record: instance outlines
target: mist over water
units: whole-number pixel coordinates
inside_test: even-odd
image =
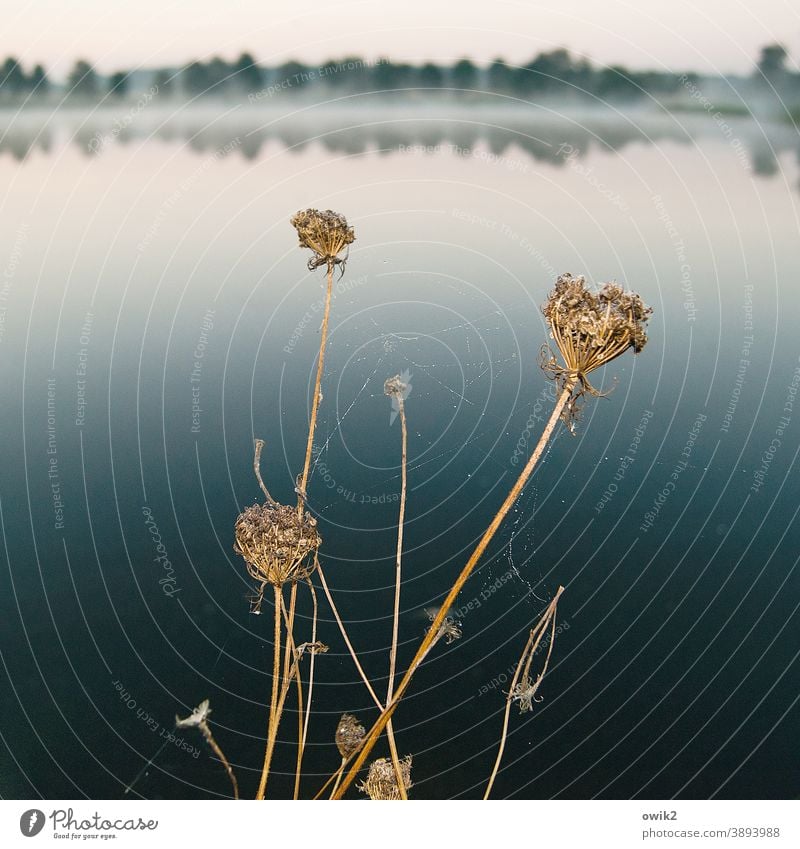
[[[357,234],[334,298],[309,501],[322,533],[325,571],[368,675],[385,691],[393,589],[400,435],[382,385],[393,374],[409,374],[409,484],[399,666],[408,664],[437,606],[534,446],[552,405],[552,388],[537,365],[547,338],[540,307],[559,272],[622,282],[655,308],[646,349],[613,362],[597,378],[608,397],[591,401],[573,437],[563,427],[458,603],[463,639],[435,649],[396,716],[399,753],[414,753],[415,798],[479,797],[494,760],[508,682],[532,624],[562,583],[554,657],[532,714],[514,714],[496,797],[784,798],[797,793],[798,767],[785,753],[798,737],[798,499],[800,347],[797,341],[798,138],[794,128],[779,121],[642,111],[436,108],[266,108],[163,110],[154,102],[125,123],[126,110],[1,113],[0,366],[4,391],[0,511],[5,545],[0,624],[7,681],[2,694],[6,749],[0,791],[5,797],[118,798],[159,751],[128,795],[171,798],[226,795],[230,788],[199,734],[174,736],[174,718],[209,697],[216,734],[247,793],[260,772],[269,688],[271,612],[249,614],[250,581],[233,548],[233,521],[260,494],[252,470],[252,439],[265,439],[264,472],[274,497],[289,503],[302,462],[324,291],[322,272],[309,272],[288,219],[300,207],[330,207],[347,215]],[[376,714],[324,604],[318,637],[332,649],[318,658],[304,794],[311,794],[339,763],[332,732],[345,709],[367,722]],[[287,742],[276,751],[275,792],[291,794],[295,750]],[[297,725],[291,699],[281,730],[285,741]],[[298,633],[310,630],[310,604],[302,601]]]

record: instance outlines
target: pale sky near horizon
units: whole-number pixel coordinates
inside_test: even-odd
[[[266,0],[75,0],[29,0],[3,12],[3,51],[20,59],[26,67],[40,61],[57,76],[62,76],[77,58],[86,58],[104,72],[124,68],[180,65],[191,59],[220,55],[230,61],[245,49],[268,66],[293,58],[313,64],[348,55],[419,62],[424,60],[447,61],[467,56],[482,64],[500,55],[511,63],[523,63],[541,51],[563,46],[598,63],[706,72],[749,73],[762,45],[778,41],[786,45],[795,64],[800,58],[800,5],[794,0],[763,0],[755,6],[739,0],[501,0],[479,3],[474,0],[306,0],[301,4],[273,3]]]

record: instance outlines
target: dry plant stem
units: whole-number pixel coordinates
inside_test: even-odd
[[[304,708],[299,659],[294,663],[294,675],[297,687],[298,707],[298,743],[295,780],[293,799],[297,800],[299,796],[300,779],[304,746]]]
[[[283,677],[284,686],[288,686],[291,678],[291,664],[294,658],[293,627],[296,605],[297,587],[297,583],[292,583],[290,591],[290,602],[288,615],[284,607],[283,611],[287,637],[284,650]]]
[[[347,758],[342,758],[342,761],[340,767],[337,771],[336,776],[336,780],[333,789],[331,793],[330,799],[334,798],[334,796],[340,784],[347,761]]]
[[[348,772],[331,798],[340,799],[355,779],[380,735],[386,726],[409,685],[416,670],[435,639],[449,610],[505,517],[516,501],[542,455],[577,382],[577,378],[570,376],[565,381],[550,418],[531,456],[452,587],[402,679],[392,700],[367,734],[361,747]]]
[[[260,487],[268,502],[274,504],[276,503],[269,492],[263,481],[260,470],[260,462],[262,450],[264,446],[264,440],[260,439],[255,439],[254,444],[254,472]]]
[[[205,738],[212,750],[224,766],[233,787],[234,799],[239,800],[238,783],[229,762],[219,746],[216,742],[207,724],[203,722],[199,727]]]
[[[309,663],[309,685],[305,713],[305,720],[301,732],[298,750],[297,769],[295,783],[295,799],[298,799],[299,784],[305,745],[307,738],[310,717],[314,679],[316,651],[312,651]],[[315,646],[317,639],[318,605],[315,591],[311,579],[307,578],[313,605],[311,644]]]
[[[548,667],[555,635],[556,607],[564,588],[560,586],[557,593],[538,623],[531,631],[529,638],[521,655],[507,695],[501,738],[498,753],[483,799],[488,800],[498,772],[506,743],[511,706],[513,702],[512,695],[520,679],[528,676],[533,657],[546,630],[548,623],[551,623],[551,636],[547,655],[542,670],[537,680],[541,681]],[[524,662],[527,655],[527,663]]]
[[[325,354],[332,291],[334,262],[328,259],[327,270],[327,287],[324,314],[321,330],[321,335],[317,369],[304,465],[299,488],[298,512],[301,516],[305,505],[307,483],[311,459],[319,405],[319,401]]]
[[[403,396],[399,393],[396,397],[398,404],[401,427],[402,450],[401,455],[401,490],[398,525],[396,560],[396,574],[393,619],[393,628],[388,679],[386,706],[390,704],[393,696],[398,642],[402,561],[403,536],[407,486],[407,428]],[[386,727],[392,762],[399,792],[402,800],[407,800],[407,796],[391,719]]]
[[[281,587],[273,585],[274,593],[275,616],[274,625],[274,644],[272,689],[267,743],[260,781],[255,799],[260,800],[264,799],[266,787],[277,730],[277,706],[280,683],[281,614],[281,609],[283,604]]]
[[[379,710],[384,710],[384,706],[369,681],[360,663],[345,629],[326,581],[321,563],[317,559],[317,565],[316,570],[319,575],[326,597],[330,605],[336,621],[345,643],[357,669],[369,693]]]
[[[284,607],[283,611],[287,637],[284,652],[283,681],[277,709],[276,729],[279,724],[283,711],[286,695],[293,677],[297,685],[298,701],[298,742],[297,763],[295,783],[295,800],[299,789],[300,764],[303,741],[304,718],[302,692],[302,683],[293,632],[297,594],[297,583],[292,583],[290,591],[290,601],[288,614]]]

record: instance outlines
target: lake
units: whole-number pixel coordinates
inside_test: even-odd
[[[170,738],[175,718],[209,697],[215,736],[233,764],[244,796],[253,796],[262,762],[271,669],[271,617],[250,614],[251,583],[232,545],[235,517],[261,496],[252,469],[253,438],[265,439],[263,473],[274,497],[290,503],[303,460],[324,293],[324,270],[309,271],[288,218],[300,208],[332,208],[346,215],[357,233],[343,275],[337,274],[308,506],[319,519],[325,573],[369,678],[385,693],[391,625],[400,469],[400,431],[382,385],[398,372],[408,377],[408,487],[398,665],[404,670],[429,623],[424,609],[438,606],[537,441],[553,403],[553,388],[537,364],[547,333],[540,307],[560,272],[622,282],[655,308],[644,352],[619,358],[595,376],[608,397],[590,400],[573,436],[560,426],[543,461],[458,600],[462,639],[434,648],[394,718],[399,750],[413,755],[414,798],[479,798],[494,762],[508,687],[527,635],[560,584],[564,586],[551,662],[532,713],[511,712],[509,739],[494,798],[796,798],[800,771],[793,753],[800,730],[798,455],[800,451],[799,216],[800,137],[790,125],[711,115],[449,106],[162,109],[155,103],[137,112],[4,112],[1,121],[0,365],[4,392],[0,513],[4,544],[0,624],[4,682],[0,794],[6,798],[216,798],[230,794],[226,776],[198,733]],[[302,795],[312,795],[339,764],[332,733],[345,710],[369,725],[377,715],[320,593],[320,638],[331,650],[318,658]],[[297,718],[293,695],[287,703],[270,791],[291,796]],[[311,640],[309,595],[300,592],[297,641]]]

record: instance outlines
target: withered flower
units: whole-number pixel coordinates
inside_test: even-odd
[[[267,584],[279,587],[285,583],[303,580],[312,573],[315,567],[315,557],[322,541],[318,531],[316,519],[306,513],[299,514],[297,508],[279,504],[273,500],[262,504],[255,504],[245,509],[236,520],[234,551],[244,558],[249,575],[259,584],[258,595],[254,609],[258,612],[263,591]]]
[[[626,292],[617,283],[606,283],[596,292],[589,291],[583,276],[564,274],[559,277],[542,310],[551,330],[551,335],[563,359],[563,366],[549,345],[544,345],[541,351],[540,364],[547,375],[563,389],[569,384],[574,390],[564,411],[564,418],[571,429],[579,411],[579,402],[586,394],[597,396],[602,394],[588,382],[588,374],[619,356],[631,347],[636,354],[643,349],[647,341],[645,325],[653,310],[646,306],[638,294]]]
[[[182,719],[175,715],[175,724],[177,729],[190,728],[198,728],[215,754],[223,765],[231,782],[235,799],[239,799],[238,783],[230,763],[217,743],[210,728],[208,721],[211,711],[209,699],[205,699],[199,705],[194,708],[189,716]]]
[[[448,645],[461,638],[463,633],[461,626],[461,622],[452,617],[447,615],[442,622],[435,637],[435,642],[443,638]],[[430,622],[434,622],[439,611],[438,607],[424,610]],[[426,633],[430,630],[429,628]]]
[[[387,758],[381,758],[374,761],[370,766],[367,778],[359,786],[359,790],[368,794],[371,800],[398,800],[402,799],[396,775],[391,760]],[[400,771],[404,787],[406,791],[412,787],[410,775],[412,763],[412,756],[408,755],[400,761]]]
[[[343,760],[349,758],[358,748],[365,735],[365,727],[359,723],[355,716],[345,713],[340,719],[335,732],[335,740],[337,748]]]
[[[355,240],[354,229],[348,225],[344,216],[331,210],[306,209],[298,212],[291,218],[291,223],[297,230],[301,247],[310,249],[314,255],[308,262],[309,269],[313,270],[326,264],[330,270],[337,264],[345,265],[346,259],[338,255]]]

